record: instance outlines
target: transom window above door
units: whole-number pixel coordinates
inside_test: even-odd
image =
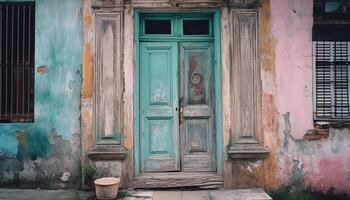
[[[213,37],[212,24],[212,16],[208,14],[194,13],[189,14],[185,14],[175,13],[170,15],[161,13],[157,15],[152,14],[152,15],[147,14],[141,15],[140,20],[140,37],[187,37]]]

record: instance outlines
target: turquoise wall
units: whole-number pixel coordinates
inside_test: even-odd
[[[6,168],[6,159],[17,159],[21,166],[19,170],[25,170],[26,162],[33,162],[37,159],[44,158],[49,161],[44,164],[50,166],[50,158],[55,154],[62,154],[62,162],[65,162],[65,156],[80,158],[80,155],[70,155],[74,152],[79,154],[81,144],[79,139],[81,134],[80,127],[80,94],[82,79],[82,74],[81,70],[83,37],[82,4],[82,0],[36,0],[35,21],[35,116],[34,123],[24,123],[0,124],[0,170]],[[0,185],[3,179],[11,179],[11,170],[7,168],[8,174],[0,171]],[[37,68],[44,66],[48,69],[46,73],[38,73]],[[75,164],[71,160],[69,164]],[[69,166],[62,166],[69,169]],[[55,155],[56,159],[60,155]],[[75,163],[79,166],[81,163]],[[71,152],[67,152],[70,148]]]

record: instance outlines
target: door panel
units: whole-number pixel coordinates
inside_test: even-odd
[[[212,43],[181,43],[180,46],[181,79],[180,98],[181,109],[180,114],[180,126],[181,156],[182,161],[181,166],[181,171],[216,171],[214,125],[214,82],[212,74],[213,70],[213,52]]]
[[[148,172],[176,171],[180,169],[179,154],[179,132],[178,109],[178,79],[177,74],[178,62],[177,43],[173,43],[169,42],[165,43],[155,42],[142,42],[140,45],[140,71],[141,75],[140,86],[141,128],[141,172]]]

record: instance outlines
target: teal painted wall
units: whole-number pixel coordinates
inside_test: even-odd
[[[36,0],[35,27],[35,117],[34,123],[0,124],[0,185],[12,183],[16,181],[41,184],[40,179],[46,176],[54,177],[54,181],[48,187],[64,187],[78,182],[80,174],[81,139],[80,118],[80,94],[82,79],[81,70],[82,54],[83,32],[82,7],[82,0]],[[37,68],[43,66],[47,67],[47,73],[38,73]],[[35,162],[39,167],[29,167]],[[63,172],[68,177],[68,181],[64,176]]]

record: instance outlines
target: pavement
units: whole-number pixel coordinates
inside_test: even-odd
[[[239,189],[235,190],[204,190],[190,191],[168,190],[164,191],[138,190],[123,190],[119,191],[118,195],[117,200],[273,200],[261,189]],[[30,189],[4,189],[0,188],[0,200],[95,200],[96,198],[94,192],[90,191],[64,190],[52,190]]]

